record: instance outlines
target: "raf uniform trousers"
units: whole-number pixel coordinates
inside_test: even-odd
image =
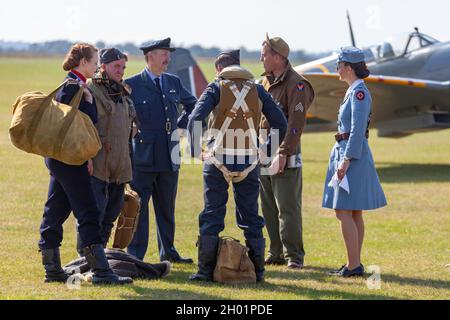
[[[297,168],[293,169],[286,169],[284,174],[272,176],[262,175],[260,178],[261,203],[263,215],[266,221],[266,226],[270,240],[269,255],[275,259],[283,258],[289,261],[303,264],[305,252],[304,252],[302,236],[301,196],[302,190],[302,168]]]
[[[226,205],[228,200],[228,190],[229,184],[225,179],[221,171],[217,169],[214,165],[205,164],[203,172],[204,186],[204,197],[205,207],[199,216],[200,236],[217,236],[224,230],[225,226]],[[259,175],[259,168],[257,167],[242,181],[238,183],[233,183],[233,189],[236,206],[236,218],[238,227],[244,231],[244,235],[247,240],[263,238],[262,228],[264,227],[264,219],[258,215]]]
[[[128,252],[140,259],[143,260],[148,247],[149,233],[149,203],[151,197],[152,199],[155,212],[155,216],[157,228],[157,236],[160,259],[161,261],[173,258],[176,259],[179,255],[174,246],[175,222],[175,204],[177,189],[179,172],[144,172],[135,170],[133,180],[131,186],[139,195],[141,199],[141,209],[137,228],[131,244],[128,248]]]
[[[100,233],[101,240],[104,246],[106,247],[110,237],[114,223],[117,219],[124,204],[124,194],[125,184],[109,183],[92,176],[91,181],[92,187],[98,208],[100,212],[100,217],[99,219],[101,228]],[[79,251],[82,249],[78,232],[77,246]]]
[[[80,244],[83,248],[95,244],[101,243],[100,232],[100,225],[99,221],[100,215],[91,186],[90,178],[86,164],[79,166],[68,165],[56,160],[47,158],[45,162],[50,172],[50,181],[47,201],[45,205],[43,217],[40,228],[41,238],[38,245],[42,249],[54,249],[60,246],[63,239],[63,223],[67,220],[72,210],[78,222],[78,230],[80,238]]]

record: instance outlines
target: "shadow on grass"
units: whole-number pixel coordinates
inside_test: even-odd
[[[423,164],[403,163],[379,162],[375,161],[375,163],[380,179],[382,183],[410,183],[433,182],[450,182],[450,165],[442,164]],[[320,163],[324,163],[324,173],[327,167],[328,161],[316,160],[304,160],[305,162]]]
[[[376,163],[384,166],[377,169],[380,179],[384,183],[405,183],[436,182],[450,182],[450,165],[440,164],[415,164],[407,163],[409,164],[387,163]]]
[[[402,277],[397,275],[387,274],[382,273],[381,275],[382,281],[393,283],[396,283],[402,285],[407,285],[418,286],[437,289],[450,289],[450,281],[441,280],[423,279],[414,278],[406,277]],[[312,266],[307,266],[304,270],[315,270],[314,274],[316,273],[320,273],[324,276],[320,277],[320,275],[316,280],[324,279],[325,278],[329,278],[326,273],[332,269],[328,268]],[[310,278],[315,279],[314,275],[308,274],[308,279]],[[367,273],[366,278],[371,275]]]
[[[189,272],[175,272],[161,281],[174,284],[189,284],[190,288],[171,289],[147,288],[136,285],[132,286],[133,289],[138,296],[122,295],[123,299],[145,300],[149,299],[154,300],[164,300],[168,299],[175,300],[211,300],[224,299],[222,296],[211,293],[205,293],[203,289],[218,289],[253,290],[259,294],[264,293],[271,293],[276,300],[277,293],[287,293],[295,296],[294,300],[299,299],[339,299],[362,300],[392,300],[396,298],[384,295],[376,294],[361,294],[337,290],[333,290],[310,288],[287,284],[273,284],[269,281],[276,279],[291,280],[314,279],[326,283],[325,278],[330,278],[320,269],[308,268],[306,273],[302,272],[270,271],[266,272],[266,281],[260,284],[244,285],[227,285],[215,283],[188,283]],[[361,285],[365,286],[364,280],[361,280]],[[351,279],[353,284],[355,279]]]

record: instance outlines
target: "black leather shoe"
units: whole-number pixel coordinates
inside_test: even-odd
[[[331,275],[334,276],[347,278],[350,277],[363,277],[364,275],[364,270],[363,266],[360,265],[360,266],[350,271],[346,265],[339,273],[333,274]]]
[[[193,259],[189,258],[184,258],[180,256],[179,257],[173,258],[174,257],[170,258],[164,259],[172,263],[187,264],[193,264]]]
[[[286,265],[286,261],[280,257],[279,259],[276,258],[272,256],[268,256],[265,260],[265,264],[268,265]]]
[[[334,276],[342,272],[342,271],[346,266],[346,264],[345,264],[338,269],[329,271],[328,274],[330,276]]]
[[[346,266],[346,264],[344,264],[344,265],[340,267],[340,268],[336,270],[332,270],[328,272],[328,275],[331,276],[335,276],[342,272],[342,271]],[[364,266],[361,262],[360,267],[362,268],[363,274],[365,271]]]
[[[300,270],[304,268],[302,267],[304,267],[302,263],[294,262],[295,261],[290,261],[288,264],[287,268],[293,270]]]

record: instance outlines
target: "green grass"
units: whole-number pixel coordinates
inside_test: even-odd
[[[23,153],[11,145],[7,131],[11,118],[11,106],[17,96],[27,91],[40,90],[47,93],[58,84],[64,76],[59,58],[20,59],[0,58],[0,236],[1,240],[0,261],[0,299],[448,299],[450,295],[450,268],[446,267],[450,260],[449,242],[450,226],[450,130],[416,135],[399,140],[379,139],[373,134],[370,141],[382,183],[389,202],[389,207],[365,215],[367,232],[362,259],[366,266],[376,265],[381,268],[382,286],[380,290],[369,290],[364,279],[330,279],[325,275],[328,269],[340,266],[345,260],[345,252],[339,225],[332,212],[321,208],[321,200],[328,157],[333,141],[332,133],[306,134],[303,138],[304,172],[303,207],[304,233],[307,267],[302,271],[288,271],[283,267],[268,267],[264,285],[228,286],[216,284],[192,284],[187,281],[188,276],[196,270],[194,266],[175,265],[171,274],[166,278],[155,281],[137,281],[131,286],[98,288],[84,283],[79,290],[70,290],[64,285],[42,283],[43,272],[37,247],[39,236],[39,226],[48,187],[48,173],[40,157]],[[177,219],[176,246],[184,256],[197,257],[195,244],[198,231],[197,217],[203,206],[201,166],[184,166],[181,171],[176,214]],[[64,264],[75,258],[75,220],[71,217],[65,224],[62,257]],[[242,233],[235,225],[233,199],[231,195],[226,222],[226,234],[243,239]],[[146,261],[158,262],[154,218],[151,217],[150,228],[151,232],[150,243]],[[138,72],[143,66],[142,60],[129,62],[128,75]],[[201,65],[210,81],[213,77],[212,62],[202,60]],[[262,69],[258,62],[244,64],[256,74],[260,74]]]

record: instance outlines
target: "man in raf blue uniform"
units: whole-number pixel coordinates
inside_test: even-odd
[[[262,281],[264,277],[264,264],[265,242],[263,235],[264,220],[258,213],[259,180],[258,153],[258,135],[260,119],[262,114],[267,118],[270,128],[279,130],[279,137],[284,137],[287,124],[285,116],[263,87],[255,84],[253,75],[239,65],[239,50],[220,54],[215,63],[218,78],[207,87],[189,118],[188,128],[191,140],[191,154],[205,161],[203,170],[205,207],[199,216],[198,272],[189,278],[195,281],[212,281],[219,241],[218,235],[224,228],[229,183],[232,182],[236,208],[237,225],[243,230],[249,252],[249,256],[255,266],[257,282]],[[206,152],[202,152],[200,142],[202,123],[212,113],[208,127],[209,135]]]
[[[170,47],[170,38],[144,43],[141,48],[148,66],[140,73],[125,80],[132,90],[131,96],[139,119],[139,132],[133,139],[133,156],[134,168],[132,188],[138,192],[141,198],[141,209],[137,229],[132,242],[127,251],[140,259],[144,258],[148,246],[149,228],[149,212],[148,203],[152,196],[156,219],[158,246],[161,261],[167,260],[172,262],[185,263],[193,263],[192,258],[181,258],[174,245],[175,223],[175,202],[179,172],[179,139],[173,136],[178,134],[177,128],[186,128],[189,115],[195,106],[196,98],[183,87],[178,77],[165,72],[170,61],[170,55],[175,49]],[[180,103],[184,106],[184,110],[180,115],[177,110]]]

